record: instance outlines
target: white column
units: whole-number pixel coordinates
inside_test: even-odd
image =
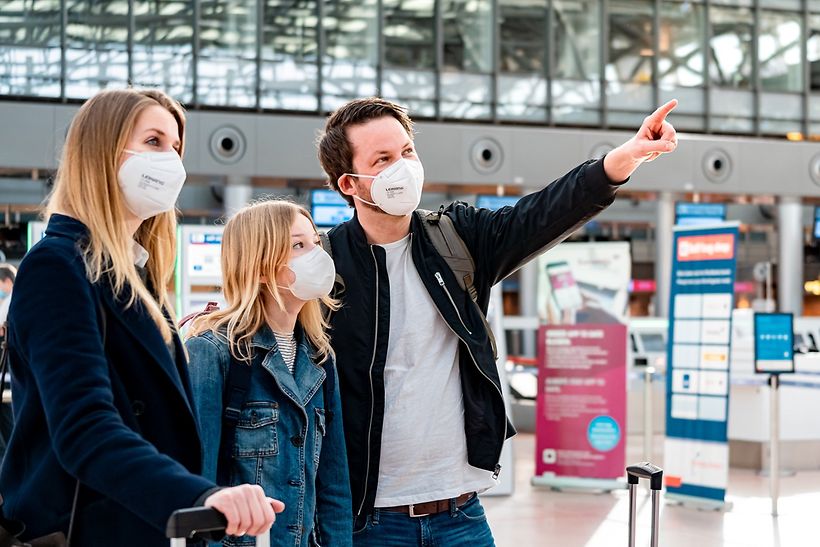
[[[655,316],[668,318],[672,263],[673,243],[673,230],[675,218],[675,195],[670,192],[662,192],[658,194],[657,209],[657,215],[655,229],[655,246],[656,250],[655,271],[656,290],[655,303]]]
[[[250,177],[230,175],[226,177],[226,183],[224,191],[224,208],[226,216],[230,217],[237,211],[251,201],[253,188]]]
[[[532,260],[521,268],[519,272],[519,292],[520,312],[522,316],[529,317],[534,317],[538,315],[537,289],[538,271],[537,272],[538,258]],[[530,357],[536,357],[536,332],[531,330],[524,330],[522,333],[522,355]]]
[[[803,250],[804,240],[802,216],[802,206],[800,197],[784,197],[779,198],[778,213],[778,269],[777,280],[778,310],[782,312],[790,312],[797,316],[803,315],[803,269],[804,261]]]

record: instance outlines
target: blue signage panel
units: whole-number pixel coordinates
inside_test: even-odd
[[[315,224],[319,227],[332,227],[351,219],[355,210],[335,191],[327,189],[315,189],[311,191],[311,214]]]
[[[483,195],[478,195],[476,202],[476,207],[481,208],[485,208],[493,210],[496,210],[506,206],[514,206],[520,198],[520,196],[505,196]]]
[[[789,313],[755,313],[754,320],[755,346],[755,370],[759,373],[794,373],[794,364],[793,315]]]
[[[674,250],[670,291],[667,382],[665,481],[668,495],[701,498],[718,503],[723,503],[728,475],[727,421],[729,388],[729,362],[738,230],[737,224],[725,224],[711,228],[676,228],[674,235]]]
[[[713,225],[721,223],[726,219],[726,205],[715,203],[699,203],[677,202],[675,208],[676,217],[675,224],[679,226],[690,226]]]

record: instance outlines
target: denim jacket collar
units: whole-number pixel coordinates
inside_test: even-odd
[[[281,390],[300,407],[304,407],[320,387],[325,378],[326,374],[322,366],[314,363],[315,352],[307,339],[301,326],[297,323],[294,331],[297,341],[297,353],[295,357],[295,365],[293,375],[288,369],[277,347],[275,336],[269,326],[265,325],[253,336],[251,345],[268,353],[261,364],[274,378],[279,385]]]

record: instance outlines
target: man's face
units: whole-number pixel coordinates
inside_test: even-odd
[[[413,142],[410,136],[398,120],[389,115],[347,128],[347,135],[353,155],[353,173],[376,176],[384,169],[402,158],[418,161]],[[340,179],[340,187],[346,195],[356,195],[365,200],[373,202],[370,189],[374,179],[345,176]],[[378,211],[382,211],[377,207],[356,200],[356,207],[361,206]]]

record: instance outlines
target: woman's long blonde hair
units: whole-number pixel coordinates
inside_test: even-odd
[[[185,117],[181,105],[161,91],[124,89],[102,91],[85,103],[73,119],[69,130],[52,192],[45,213],[46,218],[56,213],[66,214],[82,222],[89,230],[89,237],[82,245],[87,276],[93,284],[107,277],[115,294],[128,307],[136,304],[143,305],[159,329],[166,342],[171,340],[174,317],[173,310],[165,289],[173,276],[176,251],[176,212],[170,211],[143,221],[133,238],[148,251],[150,258],[146,265],[148,283],[153,293],[143,282],[134,266],[133,243],[126,226],[127,211],[118,180],[120,161],[140,114],[153,104],[167,109],[177,122],[180,143],[179,154],[183,152]],[[163,313],[163,308],[169,315],[168,320]]]
[[[276,280],[277,273],[287,266],[291,248],[291,233],[293,224],[299,214],[306,216],[316,231],[316,226],[307,210],[291,202],[280,200],[266,200],[251,204],[238,211],[226,224],[222,239],[221,262],[223,277],[223,292],[227,307],[196,318],[189,331],[189,336],[195,336],[209,330],[227,340],[232,354],[239,360],[251,360],[250,342],[252,338],[266,323],[264,295],[268,296],[284,311],[284,304]],[[298,321],[321,361],[332,355],[326,320],[322,308],[337,309],[339,304],[329,297],[306,302],[298,315]]]

